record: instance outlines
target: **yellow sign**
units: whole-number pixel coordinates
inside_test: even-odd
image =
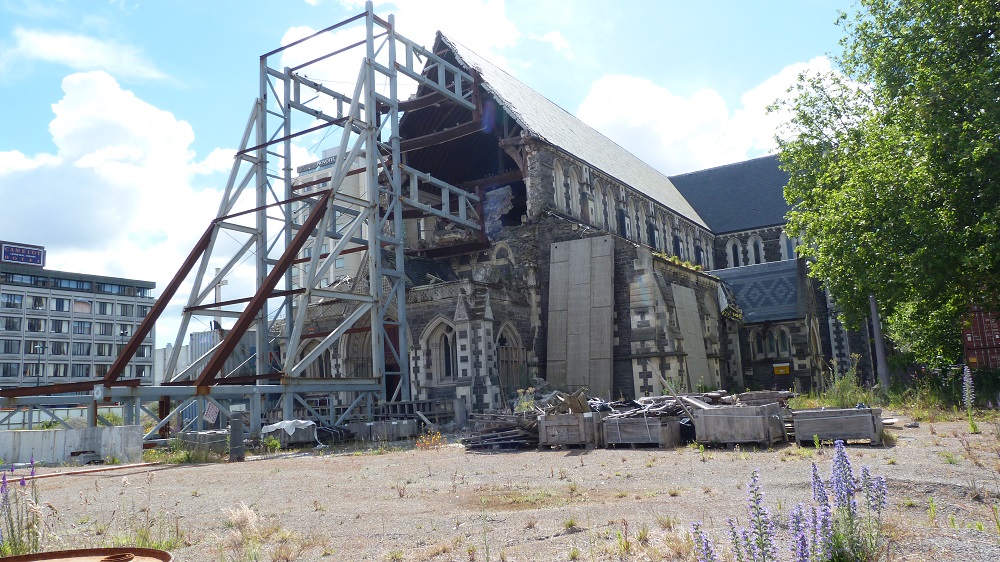
[[[782,364],[773,364],[773,374],[778,375],[786,375],[790,374],[790,363],[784,363]]]

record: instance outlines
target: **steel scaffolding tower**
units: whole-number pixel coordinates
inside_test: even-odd
[[[475,77],[396,32],[393,17],[379,18],[368,1],[365,12],[260,56],[259,92],[242,136],[217,214],[103,380],[0,392],[0,397],[49,395],[94,388],[94,396],[136,400],[133,410],[138,417],[142,400],[154,397],[186,397],[181,406],[196,402],[201,410],[209,401],[229,413],[212,397],[281,393],[287,419],[297,392],[355,392],[353,408],[369,395],[381,400],[410,400],[404,261],[404,212],[444,219],[469,229],[483,229],[478,196],[402,164],[400,114],[447,101],[472,111],[474,121],[480,117],[478,83]],[[182,287],[189,286],[190,290],[166,366],[163,386],[139,389],[121,377],[124,367]],[[304,377],[306,369],[347,333],[371,331],[372,370],[366,376],[316,379]],[[333,165],[316,180],[298,184],[293,174],[294,139],[308,140],[313,133],[340,140]],[[232,326],[218,344],[184,368],[178,368],[179,353],[195,323],[220,318],[236,319]],[[358,251],[367,252],[367,285],[324,286],[323,281],[339,257]],[[319,300],[346,303],[344,316],[334,328],[320,335],[303,333],[308,307]],[[248,331],[255,333],[254,376],[236,376],[225,371],[226,362]],[[342,89],[343,76],[328,82],[306,76],[348,56],[361,61],[352,87]],[[240,272],[252,268],[252,291],[240,297],[215,303],[216,288],[228,281],[230,291],[240,290]],[[346,178],[361,174],[364,179],[360,196],[343,189]],[[295,66],[276,66],[294,56],[319,51]],[[425,94],[400,102],[401,85]],[[154,434],[171,414],[161,408]],[[400,381],[386,392],[385,377]],[[430,137],[423,145],[441,141]]]

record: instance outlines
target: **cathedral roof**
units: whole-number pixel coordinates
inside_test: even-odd
[[[786,224],[785,214],[792,208],[784,199],[783,190],[789,179],[788,173],[779,168],[778,156],[772,155],[750,160],[669,177],[673,184],[694,207],[715,234],[720,234]]]

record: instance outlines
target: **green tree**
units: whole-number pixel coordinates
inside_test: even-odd
[[[960,354],[960,318],[972,303],[1000,311],[1000,288],[995,277],[1000,256],[1000,55],[998,51],[1000,9],[994,0],[861,0],[856,14],[841,14],[843,56],[835,59],[838,72],[801,76],[787,99],[778,101],[773,109],[789,111],[790,118],[778,133],[782,165],[792,176],[784,194],[794,207],[789,216],[789,230],[802,232],[804,253],[814,258],[812,273],[825,281],[851,321],[861,320],[868,312],[868,294],[876,295],[889,337],[924,361],[956,361]]]

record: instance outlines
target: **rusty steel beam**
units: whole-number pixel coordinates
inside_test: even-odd
[[[331,193],[327,189],[315,204],[307,219],[302,225],[244,310],[211,358],[195,382],[195,386],[204,387],[215,383],[216,376],[222,369],[226,360],[233,352],[244,334],[255,320],[255,316],[262,308],[287,270],[291,267],[295,257],[316,228],[325,214]]]
[[[246,303],[250,301],[252,297],[247,297],[245,298],[235,299],[217,302],[209,304],[193,306],[184,308],[183,311],[187,312],[191,311],[210,310],[220,306],[226,306]],[[306,289],[293,289],[289,290],[276,291],[271,294],[272,297],[280,297],[304,293]]]
[[[198,241],[174,277],[165,288],[149,312],[134,332],[128,343],[116,359],[103,380],[104,386],[109,386],[119,379],[126,367],[128,362],[138,350],[143,340],[153,329],[156,321],[163,312],[183,282],[210,244],[214,230],[217,228],[217,223],[213,222]]]
[[[440,144],[466,136],[473,134],[482,130],[482,124],[478,118],[474,120],[440,131],[419,137],[405,140],[400,142],[400,152],[406,152],[421,149]]]

